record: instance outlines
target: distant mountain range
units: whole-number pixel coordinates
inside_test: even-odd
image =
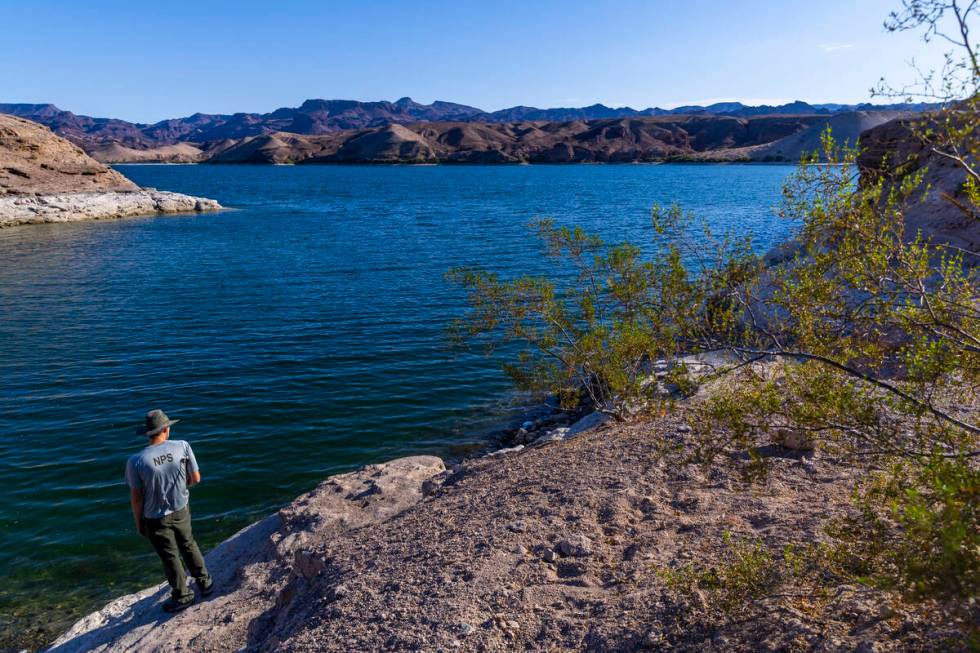
[[[725,102],[704,106],[692,105],[672,109],[650,108],[638,110],[627,107],[614,108],[599,104],[578,108],[540,108],[520,106],[489,112],[471,106],[441,101],[422,105],[407,97],[394,101],[369,102],[312,99],[295,108],[281,108],[269,113],[199,114],[149,124],[135,123],[117,119],[89,117],[62,110],[51,104],[28,104],[0,103],[0,112],[26,118],[42,124],[90,152],[112,145],[135,150],[147,150],[180,144],[204,145],[210,150],[218,143],[279,132],[306,135],[322,135],[336,132],[368,129],[394,124],[409,124],[425,122],[474,122],[481,123],[566,122],[661,116],[712,116],[746,118],[765,116],[829,116],[856,111],[867,112],[922,111],[933,106],[924,104],[858,105],[830,104],[811,104],[799,101],[777,106],[747,106],[738,102]]]

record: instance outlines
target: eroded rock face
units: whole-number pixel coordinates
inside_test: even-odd
[[[311,582],[331,573],[330,561],[316,546],[361,527],[380,524],[422,500],[422,482],[446,470],[441,459],[431,456],[412,456],[366,467],[351,473],[334,476],[271,516],[240,531],[206,555],[207,566],[218,584],[215,596],[164,620],[161,604],[170,594],[165,583],[118,599],[80,620],[46,650],[50,653],[193,651],[239,651],[253,645],[289,607],[290,601]],[[333,599],[343,595],[343,585],[331,588]]]
[[[78,147],[54,134],[47,128],[33,122],[12,116],[0,114],[0,195],[25,195],[58,193],[138,190],[138,186],[119,173],[92,159]]]
[[[980,220],[969,212],[964,185],[967,175],[960,165],[931,151],[927,145],[912,135],[912,119],[905,118],[891,121],[864,132],[860,141],[863,151],[858,160],[863,180],[870,182],[882,175],[889,179],[900,180],[924,169],[921,188],[928,189],[920,201],[910,202],[905,212],[906,235],[910,240],[919,232],[936,243],[947,244],[975,253],[980,251]],[[968,265],[977,265],[977,258],[968,256],[963,260]]]

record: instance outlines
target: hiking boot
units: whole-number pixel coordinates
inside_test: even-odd
[[[213,580],[211,580],[205,585],[198,583],[198,587],[201,597],[207,597],[213,594],[215,588],[215,584]]]
[[[172,598],[167,600],[163,605],[163,611],[167,613],[175,613],[183,610],[194,604],[195,600],[193,596],[187,600],[179,601]]]

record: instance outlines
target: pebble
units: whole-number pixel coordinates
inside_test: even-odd
[[[646,635],[641,644],[642,648],[648,650],[662,650],[663,637],[659,632],[651,631]]]
[[[586,537],[582,535],[578,535],[571,538],[560,541],[556,548],[558,552],[565,556],[578,557],[584,557],[592,554],[592,542]]]
[[[457,626],[457,630],[458,630],[461,636],[465,637],[471,634],[475,631],[475,627],[468,623],[462,622]]]
[[[685,424],[681,424],[676,428],[677,432],[683,433],[687,433],[691,431],[692,429],[689,425]]]
[[[551,563],[555,562],[557,557],[555,551],[547,547],[542,554],[542,559],[546,562]]]

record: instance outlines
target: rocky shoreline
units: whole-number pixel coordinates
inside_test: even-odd
[[[0,196],[0,228],[31,224],[58,223],[86,220],[99,220],[163,214],[196,213],[221,210],[222,206],[215,200],[153,189],[142,189],[138,191],[75,193],[29,196]]]
[[[166,582],[116,599],[78,621],[44,650],[48,653],[74,653],[112,651],[181,650],[181,641],[195,650],[238,650],[238,645],[225,649],[231,640],[247,643],[270,613],[297,591],[294,586],[317,577],[324,569],[323,561],[308,553],[320,543],[361,528],[376,527],[429,497],[464,473],[466,463],[446,467],[442,458],[423,455],[400,458],[330,477],[277,512],[233,534],[205,556],[216,582],[227,591],[187,612],[167,618],[168,628],[160,630],[160,604],[170,595]],[[476,460],[492,460],[535,446],[571,439],[607,424],[607,416],[594,413],[570,412],[552,409],[505,432],[501,448],[492,449]],[[222,623],[220,642],[202,647],[202,640],[210,642],[214,622]]]
[[[244,528],[225,540],[206,555],[208,566],[216,578],[228,582],[257,560],[298,560],[302,566],[302,547],[311,545],[337,527],[348,529],[379,524],[432,494],[464,466],[460,464],[448,466],[437,456],[416,455],[365,466],[354,471],[330,476],[310,492],[303,494],[277,512]],[[566,411],[549,406],[528,410],[520,426],[502,430],[500,439],[491,443],[477,458],[488,459],[520,451],[526,447],[568,439],[607,423],[607,417],[587,410]],[[150,616],[157,617],[158,603],[169,595],[168,586],[162,584],[114,599],[103,608],[80,619],[46,649],[52,652],[101,650],[102,640],[121,617],[127,632],[148,608]],[[277,543],[274,551],[265,550],[267,539]],[[114,641],[110,650],[122,643]]]
[[[81,149],[38,124],[12,116],[0,115],[0,228],[22,225],[131,217],[170,213],[196,213],[224,208],[215,200],[148,188],[141,188],[121,174],[85,154]]]
[[[198,652],[618,650],[741,651],[767,650],[866,651],[938,650],[953,633],[908,608],[892,609],[883,591],[846,585],[836,588],[835,601],[801,609],[793,591],[745,607],[730,618],[720,617],[705,596],[679,594],[667,582],[670,570],[692,563],[713,564],[727,554],[730,533],[777,553],[789,543],[821,541],[826,521],[844,513],[857,471],[834,459],[775,445],[767,452],[772,468],[768,481],[749,493],[740,479],[749,458],[734,454],[729,463],[709,470],[682,462],[693,445],[685,402],[667,417],[641,416],[629,423],[611,422],[593,413],[567,426],[522,427],[530,441],[448,467],[436,456],[411,456],[331,477],[278,512],[238,532],[206,556],[219,588],[215,596],[175,615],[165,617],[159,607],[169,593],[164,583],[120,598],[80,620],[46,649],[47,653],[193,651]]]

